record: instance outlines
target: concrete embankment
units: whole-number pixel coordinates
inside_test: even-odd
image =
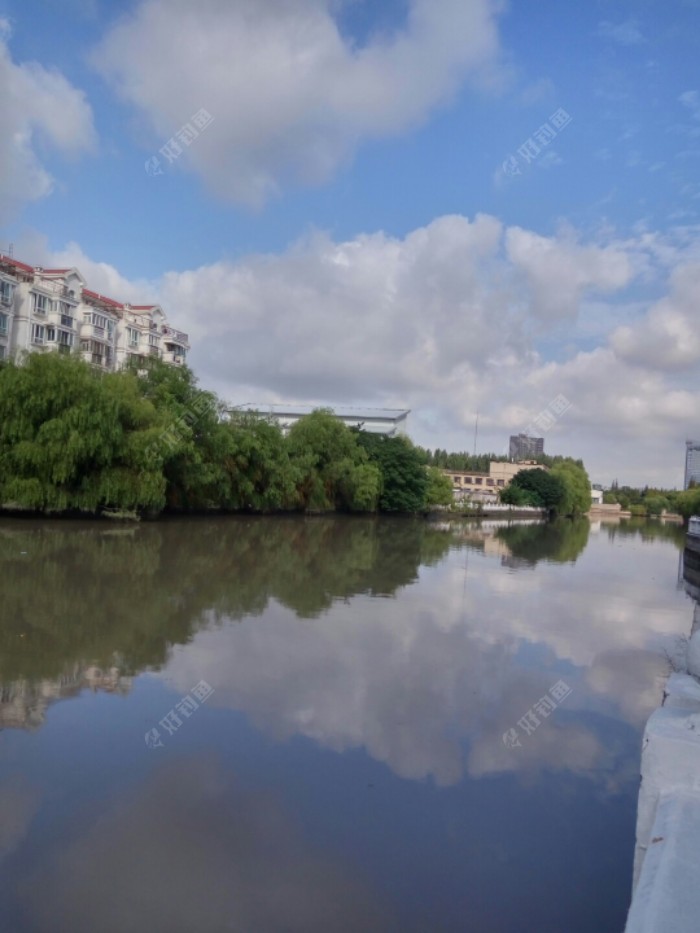
[[[671,674],[665,689],[663,705],[652,714],[646,726],[642,749],[641,784],[638,809],[632,902],[629,912],[625,933],[695,933],[700,927],[700,606],[696,606],[691,637],[679,666],[685,666],[688,672]]]

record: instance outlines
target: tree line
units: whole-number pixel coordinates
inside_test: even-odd
[[[147,369],[102,373],[77,358],[55,354],[32,354],[20,364],[9,362],[0,365],[0,505],[46,513],[163,512],[229,511],[233,512],[314,511],[415,513],[451,499],[451,485],[438,469],[427,466],[419,450],[406,438],[381,436],[349,429],[328,410],[320,409],[300,419],[285,436],[277,424],[256,413],[231,412],[215,394],[201,390],[191,370],[155,362]]]
[[[691,515],[700,514],[700,488],[692,480],[687,490],[665,489],[646,486],[642,488],[637,488],[624,485],[620,486],[616,480],[612,484],[610,490],[604,492],[602,500],[606,503],[619,504],[625,510],[629,510],[633,516],[657,516],[666,511],[674,512],[681,515],[687,520]]]

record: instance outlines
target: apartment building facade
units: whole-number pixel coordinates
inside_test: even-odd
[[[130,364],[144,365],[147,360],[157,358],[173,365],[184,365],[189,349],[188,335],[171,327],[162,308],[156,305],[133,305],[119,302],[90,290],[78,269],[47,269],[31,266],[0,253],[0,360],[15,358],[25,352],[74,352],[92,364],[111,372]]]

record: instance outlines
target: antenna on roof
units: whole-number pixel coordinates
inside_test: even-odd
[[[476,455],[477,446],[478,426],[479,412],[477,410],[475,422],[474,441],[474,449],[473,451],[475,457]]]
[[[9,249],[8,254],[10,258],[13,258],[14,245],[15,244],[11,243],[9,245]]]

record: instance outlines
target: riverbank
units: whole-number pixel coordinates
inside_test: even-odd
[[[673,663],[676,670],[667,681],[662,704],[648,720],[643,739],[632,898],[625,933],[690,933],[697,929],[700,915],[700,888],[697,883],[700,872],[700,711],[700,605],[696,604],[690,640]]]

